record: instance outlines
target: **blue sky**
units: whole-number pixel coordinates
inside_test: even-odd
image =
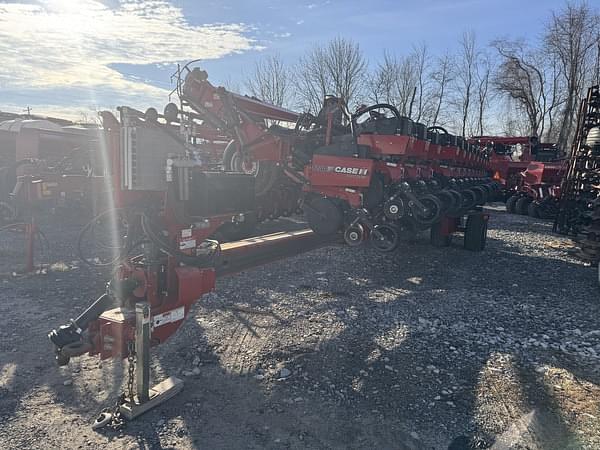
[[[463,31],[473,30],[482,46],[498,36],[538,38],[551,11],[562,7],[565,2],[556,0],[385,0],[369,1],[313,0],[203,1],[181,0],[13,0],[0,2],[0,99],[0,110],[19,111],[29,105],[34,112],[74,117],[80,112],[115,107],[124,103],[135,107],[162,106],[171,87],[169,79],[176,62],[200,58],[214,84],[232,83],[243,87],[243,79],[251,70],[254,61],[264,55],[278,53],[291,64],[311,45],[338,36],[350,37],[359,43],[372,65],[386,50],[402,54],[409,51],[413,43],[425,42],[434,54],[454,50]]]

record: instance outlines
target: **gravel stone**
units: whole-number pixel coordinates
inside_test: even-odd
[[[55,366],[45,333],[80,313],[103,292],[111,270],[97,270],[73,263],[78,226],[62,224],[63,217],[40,218],[39,225],[53,246],[49,264],[66,261],[69,271],[41,273],[29,277],[9,276],[20,259],[0,257],[3,267],[0,342],[0,448],[252,448],[447,448],[454,437],[463,437],[476,449],[509,442],[508,448],[600,448],[600,310],[596,271],[570,257],[568,239],[551,234],[552,223],[505,213],[499,205],[492,205],[488,244],[482,253],[465,252],[457,235],[449,249],[428,246],[426,233],[400,245],[396,253],[381,254],[368,247],[332,246],[218,280],[218,291],[199,300],[178,332],[152,351],[152,383],[173,375],[185,376],[185,391],[128,425],[125,433],[91,433],[89,423],[101,409],[113,406],[123,385],[126,363],[86,356],[72,359],[69,369]],[[283,223],[275,221],[260,226],[267,232]],[[66,377],[78,388],[62,389]]]

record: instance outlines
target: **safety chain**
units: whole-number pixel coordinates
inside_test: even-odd
[[[134,402],[135,360],[136,360],[135,349],[135,341],[129,341],[127,346],[128,350],[127,360],[128,362],[128,368],[126,392],[123,392],[118,398],[115,404],[112,408],[104,408],[101,412],[92,426],[92,429],[97,429],[107,427],[117,431],[123,428],[125,424],[125,420],[121,413],[121,406],[128,400],[132,403]]]
[[[136,358],[135,351],[135,341],[129,341],[128,344],[128,357],[127,355],[128,365],[127,391],[130,403],[134,403],[134,387],[135,363]]]

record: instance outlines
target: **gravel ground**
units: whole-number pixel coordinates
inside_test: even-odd
[[[329,247],[220,280],[216,293],[203,297],[176,336],[153,352],[153,378],[160,380],[174,374],[186,380],[183,393],[119,431],[92,432],[90,425],[99,410],[113,403],[121,388],[124,364],[84,356],[64,368],[56,367],[45,333],[81,311],[104,290],[105,275],[74,264],[73,243],[78,227],[44,228],[52,245],[52,262],[63,261],[47,273],[24,278],[5,276],[2,280],[0,343],[0,448],[315,448],[446,448],[454,439],[455,448],[600,448],[600,305],[595,271],[568,256],[569,241],[551,234],[551,223],[508,214],[492,207],[488,245],[484,253],[468,253],[457,242],[449,249],[430,248],[425,236],[403,245],[393,255],[381,255],[368,248]],[[9,274],[19,257],[5,255],[2,272]]]

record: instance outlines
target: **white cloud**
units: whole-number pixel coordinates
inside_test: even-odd
[[[212,59],[255,48],[254,42],[245,33],[250,29],[243,24],[213,24],[197,26],[189,24],[181,9],[164,0],[121,0],[113,9],[97,0],[42,0],[28,3],[22,2],[0,4],[0,89],[43,91],[53,90],[82,93],[90,92],[84,104],[114,105],[131,99],[166,100],[167,90],[121,74],[110,66],[117,63],[138,64],[158,64],[195,59]],[[100,95],[113,98],[96,98]]]

